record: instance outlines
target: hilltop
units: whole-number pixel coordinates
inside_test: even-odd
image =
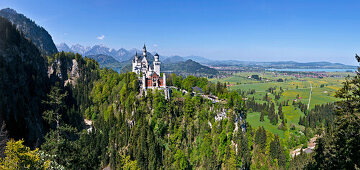
[[[43,55],[50,55],[58,52],[50,34],[42,27],[38,25],[33,21],[22,14],[17,13],[14,9],[7,8],[5,9],[0,10],[0,16],[1,16],[7,19],[13,24],[15,25],[17,29],[21,31],[22,34],[29,40],[31,40],[40,51]]]

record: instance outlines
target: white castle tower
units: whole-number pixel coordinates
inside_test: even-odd
[[[154,67],[154,72],[159,75],[160,75],[160,66],[161,62],[159,60],[159,55],[156,53],[154,57],[155,59],[154,63],[153,61]]]

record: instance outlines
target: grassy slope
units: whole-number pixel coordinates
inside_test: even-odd
[[[268,116],[265,116],[265,120],[264,122],[260,122],[260,112],[251,112],[253,113],[248,113],[247,120],[252,127],[253,128],[257,129],[260,126],[262,126],[267,130],[275,134],[277,134],[281,137],[283,138],[284,136],[284,131],[277,129],[277,126],[272,125],[267,117]]]

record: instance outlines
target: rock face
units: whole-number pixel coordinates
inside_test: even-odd
[[[40,51],[43,55],[51,55],[58,52],[56,47],[50,35],[44,28],[39,26],[33,21],[28,18],[22,14],[17,13],[14,9],[7,8],[5,9],[0,10],[0,16],[1,16],[7,19],[16,26],[17,29],[22,32],[22,33],[27,39],[31,40]]]
[[[70,83],[71,84],[75,86],[76,85],[76,81],[80,76],[80,72],[79,68],[78,63],[75,58],[71,60],[64,58],[59,58],[61,59],[56,59],[56,61],[52,62],[52,64],[48,66],[48,77],[53,81],[60,80],[64,85],[65,86]]]
[[[67,81],[66,79],[65,84],[66,86],[66,81],[69,83],[76,85],[74,84],[76,84],[76,80],[78,79],[80,75],[79,74],[79,69],[77,61],[74,58],[72,61],[72,65],[70,74],[70,78],[69,76]]]
[[[49,87],[48,84],[47,70],[45,61],[41,54],[34,44],[20,34],[20,33],[7,19],[0,17],[0,121],[0,127],[4,125],[9,137],[17,139],[24,139],[26,144],[29,146],[34,146],[42,141],[45,133],[41,115],[43,111],[41,102],[46,96],[46,92]]]

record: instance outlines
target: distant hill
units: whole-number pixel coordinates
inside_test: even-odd
[[[204,64],[208,64],[214,61],[209,59],[208,59],[204,57],[198,56],[188,56],[183,58],[187,59],[186,60],[190,59],[199,63]]]
[[[260,66],[266,68],[314,68],[333,69],[356,68],[356,66],[347,65],[339,63],[323,62],[309,62],[303,63],[292,61],[288,61],[268,62],[262,62],[246,61],[228,60],[225,60],[221,61],[213,61],[206,64],[208,64],[214,66]]]
[[[169,57],[162,61],[161,66],[161,72],[174,73],[185,75],[207,76],[212,76],[218,74],[218,70],[202,65],[199,63],[192,60],[188,60],[184,61],[179,59],[182,57],[176,56],[174,57]],[[121,71],[119,72],[130,72],[131,70],[131,60],[125,62],[121,62]],[[152,54],[147,54],[151,57],[148,57],[150,62],[154,60]]]
[[[39,26],[33,21],[28,18],[22,14],[17,13],[14,9],[7,8],[5,9],[0,10],[0,16],[1,16],[9,20],[12,24],[16,25],[16,28],[23,33],[26,38],[31,40],[40,51],[43,55],[50,55],[58,52],[56,47],[53,41],[51,36],[43,27]]]
[[[306,62],[304,63],[292,61],[286,61],[264,62],[250,61],[228,60],[211,60],[203,57],[195,56],[189,56],[185,57],[177,56],[170,56],[172,57],[167,57],[164,61],[164,63],[171,63],[180,61],[184,61],[190,59],[199,63],[202,64],[214,66],[252,66],[268,68],[311,68],[338,69],[350,68],[352,69],[357,67],[355,66],[347,65],[340,63],[334,63],[322,61],[323,62]]]
[[[110,68],[116,71],[119,71],[122,66],[120,62],[116,60],[111,56],[100,54],[96,55],[88,55],[87,57],[95,60],[99,63],[100,67],[101,67],[104,68],[102,67]]]
[[[73,45],[70,48],[67,44],[63,43],[62,43],[57,45],[57,49],[60,51],[71,52],[78,53],[84,56],[94,55],[98,55],[100,54],[104,55],[111,56],[115,59],[120,62],[129,60],[131,58],[134,56],[137,50],[135,49],[127,50],[123,48],[117,49],[119,50],[114,49],[110,49],[110,48],[103,45],[95,45],[91,47],[89,47],[83,46],[79,44]]]
[[[189,60],[171,63],[165,63],[163,64],[161,69],[165,72],[169,72],[186,75],[196,75],[203,76],[210,75],[214,75],[218,74],[218,71],[215,69],[199,64],[199,63],[189,59]]]
[[[99,55],[89,55],[86,57],[91,58],[95,60],[101,65],[115,64],[120,63],[111,56],[106,55],[102,54],[97,54]]]
[[[178,56],[170,56],[172,57],[168,57],[161,61],[164,63],[174,63],[184,61],[186,61],[186,59],[182,57]]]
[[[312,62],[302,63],[291,61],[285,61],[283,62],[274,62],[264,63],[264,66],[279,67],[287,67],[292,68],[290,67],[296,68],[300,67],[309,68],[353,68],[356,66],[352,66],[339,63],[323,62]]]

